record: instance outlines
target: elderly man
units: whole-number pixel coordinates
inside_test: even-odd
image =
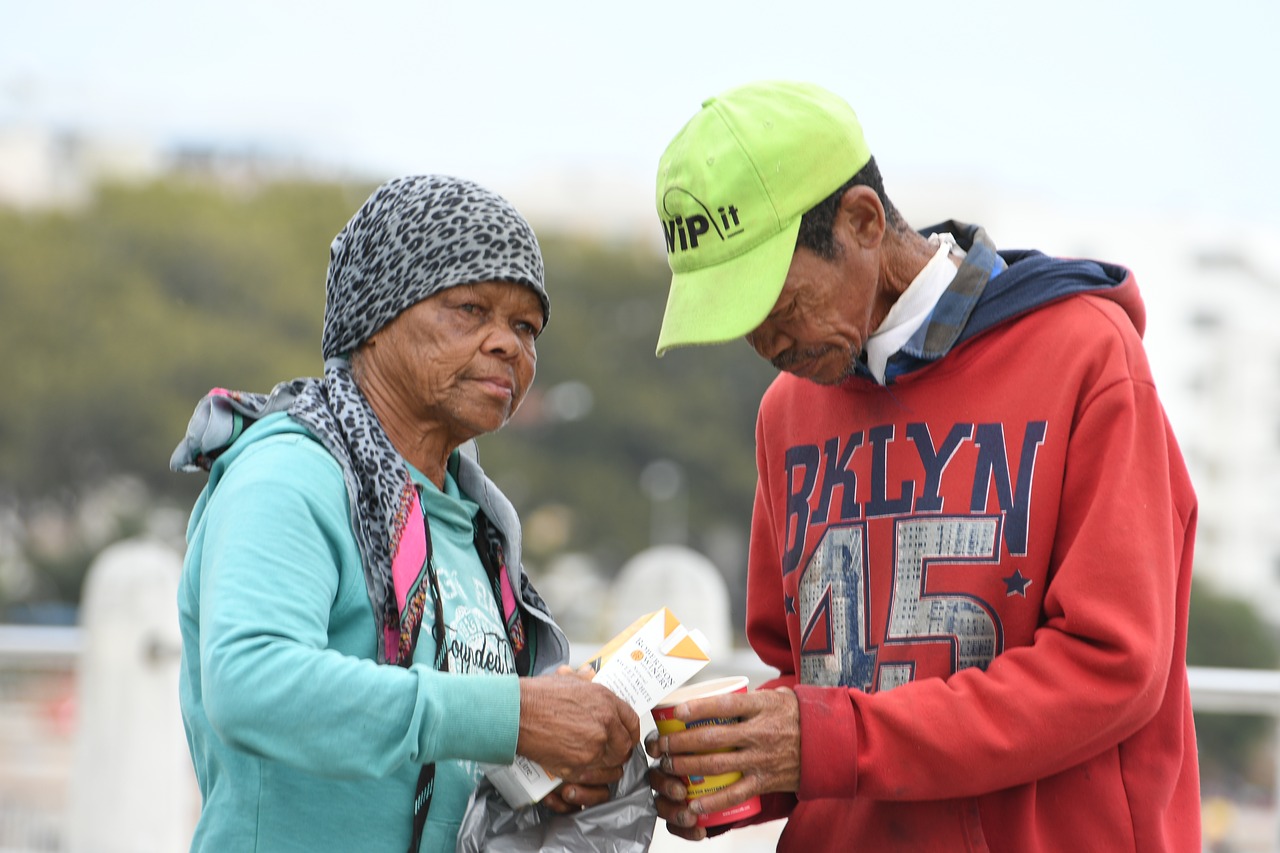
[[[650,741],[659,812],[673,832],[691,839],[707,835],[697,817],[765,793],[762,820],[788,816],[779,850],[989,851],[1199,851],[1198,762],[1184,659],[1196,500],[1141,346],[1145,314],[1132,274],[1115,265],[997,250],[981,228],[952,221],[916,233],[889,202],[857,118],[846,102],[817,86],[777,82],[744,86],[707,101],[668,147],[658,167],[657,198],[673,276],[657,350],[742,338],[781,372],[762,400],[757,423],[758,480],[748,571],[746,634],[759,656],[782,674],[756,693],[691,702],[676,712],[683,719],[739,717],[738,725],[698,728]],[[742,771],[736,784],[686,804],[682,775]]]

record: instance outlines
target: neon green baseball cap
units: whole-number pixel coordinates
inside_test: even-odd
[[[802,215],[854,176],[872,157],[855,113],[846,101],[817,85],[796,82],[768,81],[744,85],[709,99],[673,139],[659,161],[656,203],[664,233],[672,279],[656,353],[680,346],[723,343],[745,335],[761,324],[777,302],[790,266]]]

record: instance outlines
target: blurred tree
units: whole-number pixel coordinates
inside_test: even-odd
[[[1187,661],[1189,665],[1273,670],[1280,662],[1280,648],[1273,628],[1264,622],[1250,602],[1222,594],[1202,579],[1194,578],[1192,588],[1192,599],[1189,616]],[[1201,764],[1202,786],[1207,790],[1235,789],[1244,784],[1266,787],[1272,785],[1274,748],[1271,744],[1276,722],[1274,718],[1216,713],[1196,713],[1195,719]]]
[[[181,482],[167,471],[167,447],[174,445],[196,396],[217,383],[255,388],[319,368],[318,341],[328,243],[361,197],[348,188],[323,185],[273,185],[248,198],[236,198],[205,186],[163,183],[142,189],[104,188],[91,208],[78,213],[0,214],[0,304],[5,305],[0,351],[12,382],[8,405],[0,409],[0,483],[13,498],[71,500],[88,486],[122,473],[134,474],[162,494],[193,496],[196,483]]]
[[[11,367],[6,406],[0,408],[0,501],[28,508],[54,501],[71,508],[92,486],[120,475],[134,475],[158,498],[188,506],[204,478],[171,474],[166,463],[197,398],[215,385],[264,391],[280,380],[321,372],[319,347],[329,242],[373,187],[316,183],[266,184],[251,192],[167,179],[146,187],[105,187],[89,208],[72,212],[0,213],[0,357]],[[558,518],[562,534],[547,540],[558,550],[586,551],[609,574],[649,541],[652,505],[638,484],[642,470],[657,459],[672,460],[683,472],[680,507],[687,508],[690,546],[703,548],[738,539],[740,554],[720,548],[721,564],[738,579],[745,571],[745,546],[754,480],[752,449],[755,404],[773,371],[741,345],[653,357],[669,273],[658,251],[631,244],[608,245],[540,230],[553,305],[552,323],[540,342],[539,378],[524,408],[509,427],[480,441],[486,467],[530,518]],[[57,572],[59,590],[77,589],[74,566],[52,553],[34,562]]]

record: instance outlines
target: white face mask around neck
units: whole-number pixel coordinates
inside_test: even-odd
[[[953,236],[949,232],[930,235],[929,242],[938,244],[937,251],[894,304],[882,322],[872,334],[866,344],[867,365],[878,382],[883,385],[888,358],[902,347],[927,319],[937,302],[955,277],[959,269],[949,258],[953,252],[962,257],[965,253],[956,246]]]

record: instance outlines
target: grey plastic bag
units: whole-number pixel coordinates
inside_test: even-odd
[[[613,795],[608,802],[570,814],[560,815],[541,805],[512,809],[487,779],[483,779],[473,794],[459,831],[456,853],[536,853],[540,851],[563,851],[575,853],[646,853],[652,841],[657,815],[647,777],[649,762],[642,746],[637,746],[625,766],[622,779],[611,788]]]

